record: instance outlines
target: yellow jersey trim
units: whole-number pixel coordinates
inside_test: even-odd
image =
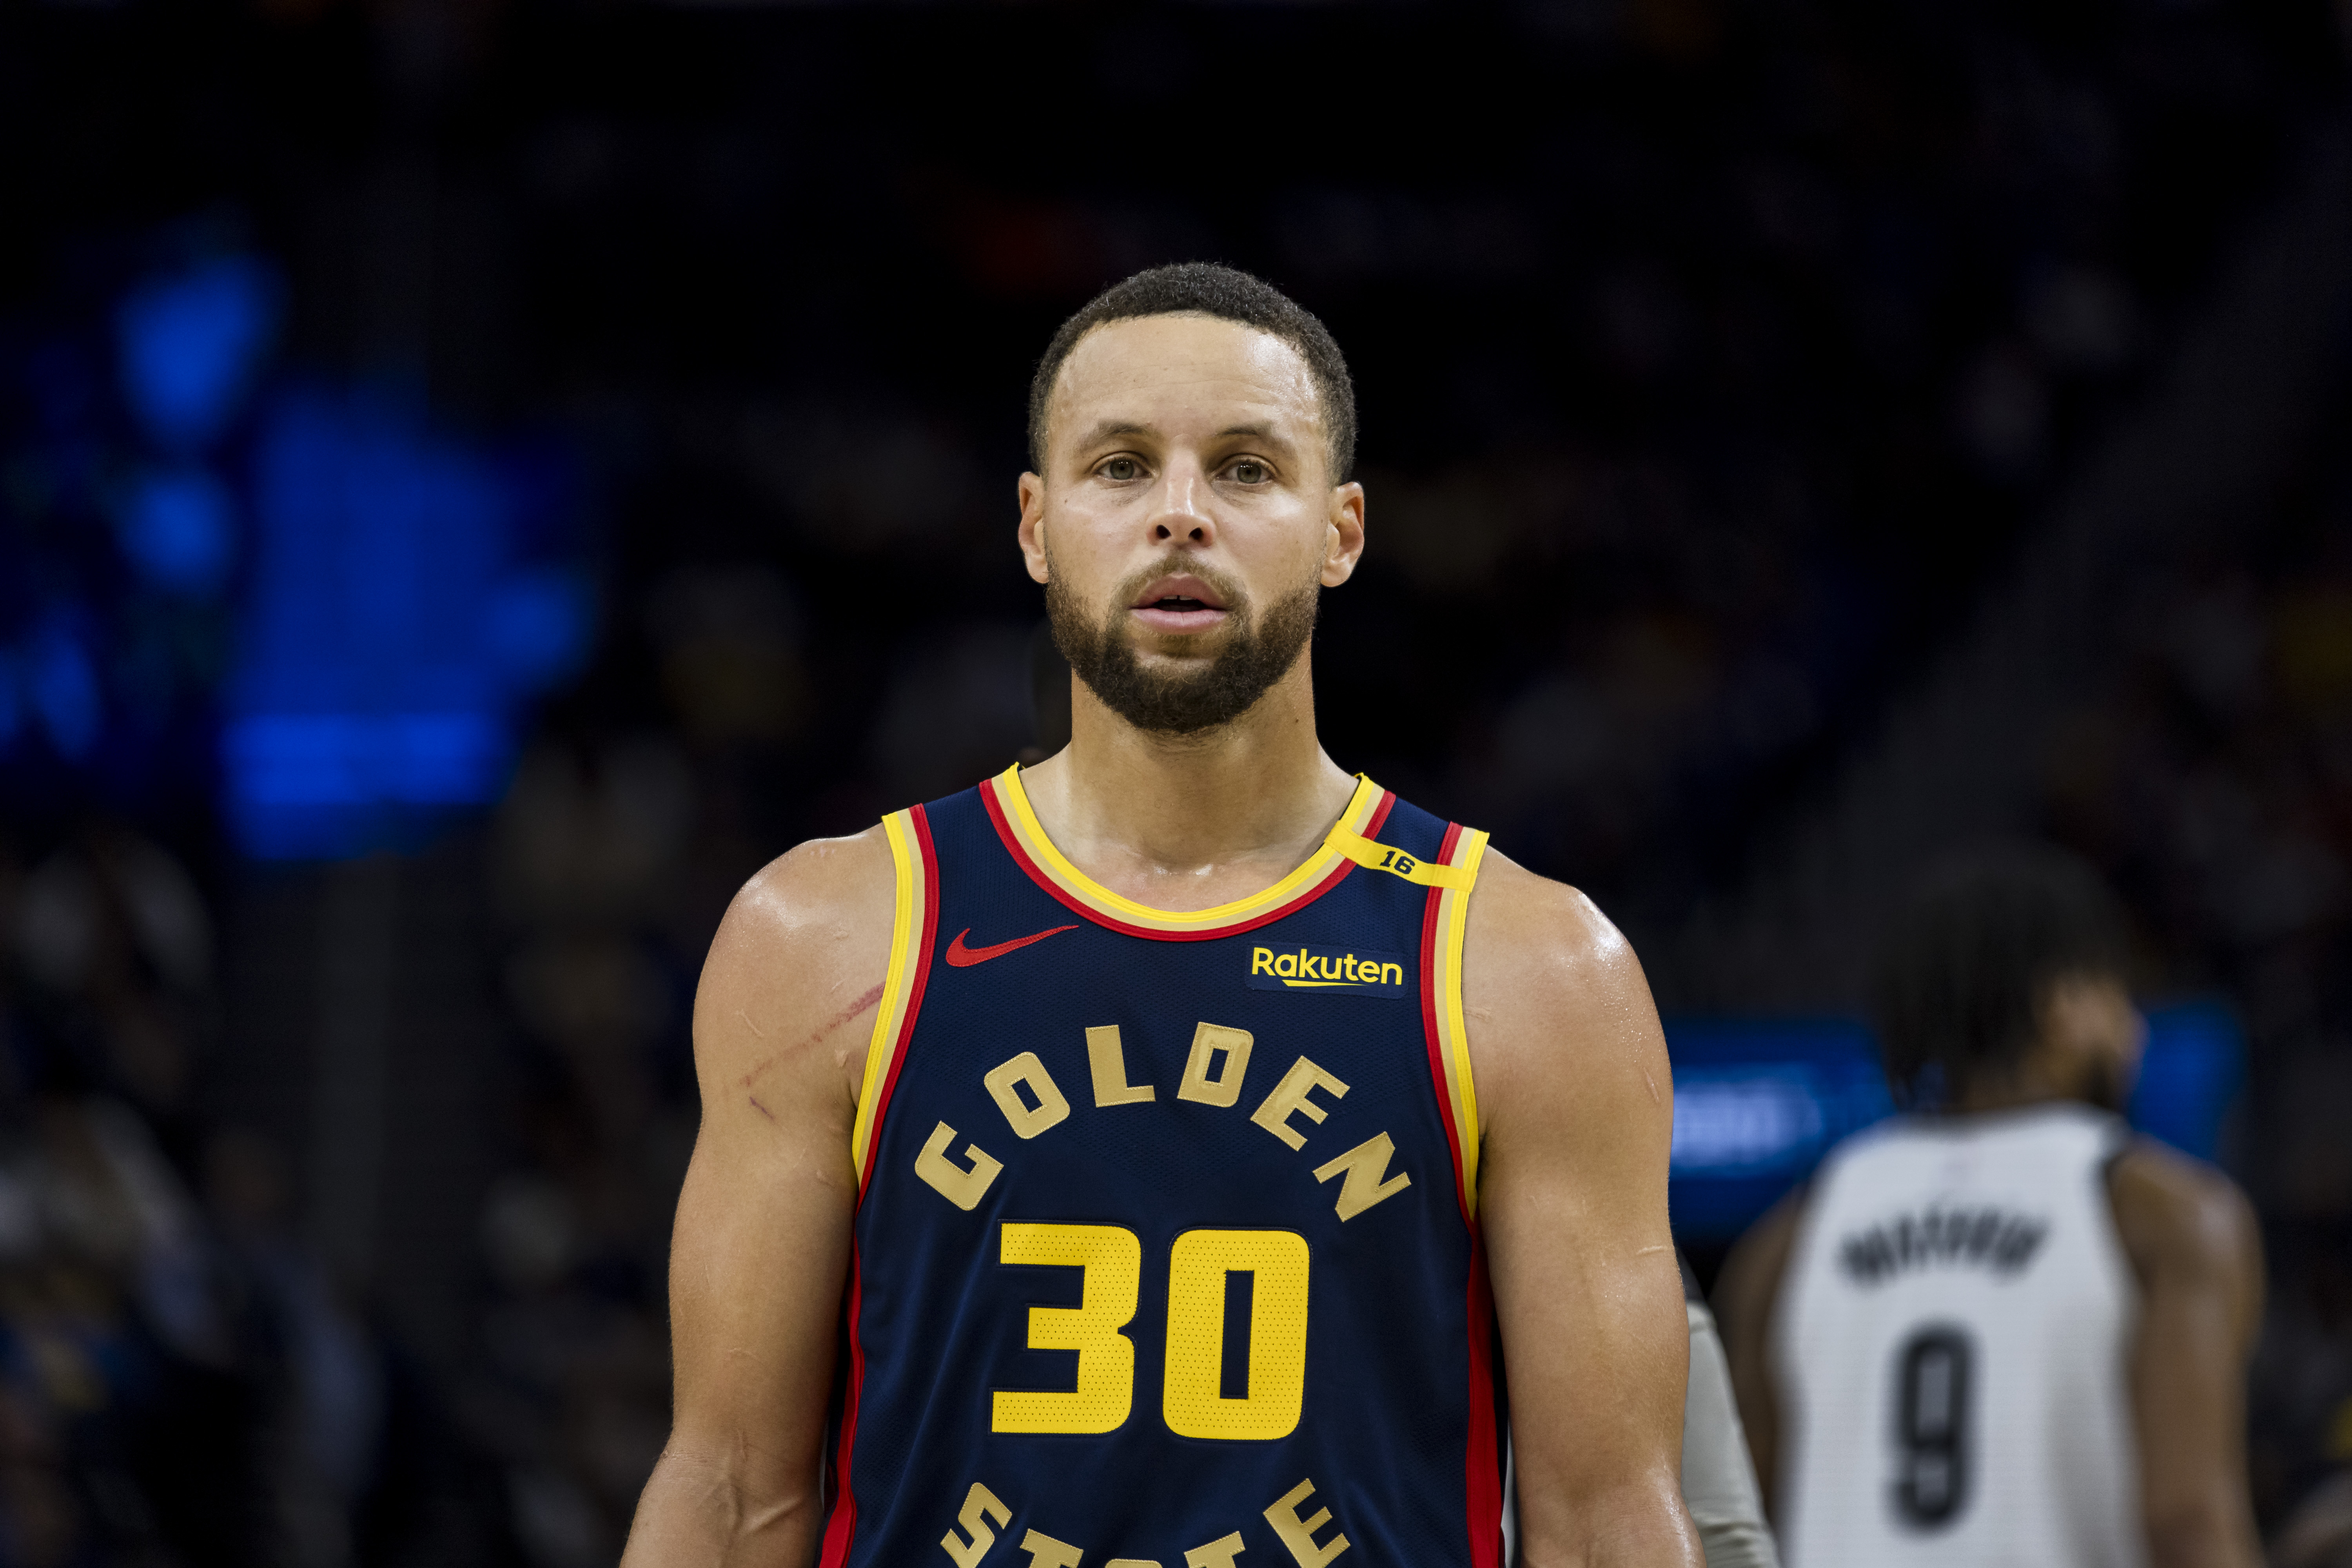
[[[1041,826],[1022,785],[1017,763],[992,781],[1008,823],[1031,861],[1069,898],[1113,921],[1152,930],[1191,933],[1234,924],[1293,900],[1319,882],[1345,860],[1357,858],[1339,847],[1341,836],[1362,844],[1360,830],[1368,824],[1386,792],[1360,774],[1355,792],[1324,841],[1306,861],[1273,885],[1249,897],[1198,911],[1171,911],[1153,908],[1113,892],[1087,876],[1055,847]]]
[[[1336,825],[1327,841],[1328,846],[1359,865],[1394,875],[1416,885],[1467,889],[1475,876],[1453,866],[1421,860],[1388,846]]]
[[[1490,835],[1467,828],[1459,837],[1444,868],[1452,875],[1447,880],[1432,882],[1440,889],[1436,940],[1433,1010],[1438,1024],[1440,1053],[1446,1077],[1461,1163],[1462,1196],[1465,1213],[1475,1220],[1477,1206],[1480,1125],[1463,998],[1463,961],[1469,902]]]
[[[883,989],[868,1046],[851,1141],[853,1163],[861,1190],[868,1173],[875,1118],[881,1089],[897,1048],[908,997],[914,980],[914,951],[920,939],[928,891],[910,811],[900,811],[885,817],[882,824],[892,854],[895,888],[891,947]]]

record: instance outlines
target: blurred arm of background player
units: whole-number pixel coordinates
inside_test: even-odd
[[[2258,1568],[2262,1560],[2246,1482],[2243,1401],[2246,1367],[2261,1315],[2262,1266],[2254,1221],[2242,1195],[2220,1173],[2142,1140],[2114,1161],[2107,1183],[2118,1236],[2141,1292],[2128,1373],[2150,1568]],[[1770,1320],[1801,1214],[1802,1190],[1784,1200],[1743,1238],[1727,1262],[1717,1293],[1738,1399],[1764,1497],[1776,1498],[1780,1413],[1769,1369]]]
[[[1639,963],[1621,935],[1580,893],[1534,876],[1490,850],[1469,909],[1464,997],[1482,1129],[1480,1215],[1504,1347],[1517,1485],[1519,1561],[1528,1568],[1696,1568],[1702,1559],[1680,1494],[1679,1473],[1688,1331],[1664,1200],[1671,1131],[1671,1075],[1662,1032]]]
[[[849,1137],[874,1006],[887,961],[893,892],[890,856],[878,826],[855,837],[805,844],[768,867],[738,893],[714,941],[697,995],[693,1032],[703,1117],[677,1212],[670,1265],[676,1400],[671,1436],[643,1493],[624,1560],[625,1567],[807,1568],[821,1535],[820,1464],[856,1198]]]
[[[2255,1221],[2239,1191],[2217,1172],[2144,1140],[2116,1160],[2107,1183],[2118,1234],[2142,1289],[2130,1373],[2150,1568],[2258,1568],[2262,1558],[2246,1482],[2244,1378],[2262,1313],[2263,1273]]]
[[[1683,1272],[1690,1343],[1689,1384],[1685,1399],[1682,1476],[1683,1495],[1700,1537],[1707,1568],[1779,1568],[1778,1547],[1763,1514],[1759,1486],[1743,1435],[1725,1352],[1712,1314],[1685,1263]]]

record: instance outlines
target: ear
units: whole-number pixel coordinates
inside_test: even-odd
[[[1040,584],[1048,581],[1048,573],[1044,511],[1045,482],[1039,475],[1024,471],[1017,482],[1020,514],[1017,536],[1028,574]]]
[[[1365,547],[1365,492],[1362,484],[1351,481],[1333,489],[1320,583],[1327,587],[1336,587],[1349,580]]]

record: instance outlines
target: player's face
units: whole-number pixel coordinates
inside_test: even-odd
[[[1332,485],[1318,399],[1303,359],[1282,340],[1238,324],[1199,316],[1162,316],[1110,323],[1087,333],[1065,363],[1049,404],[1046,473],[1023,476],[1021,541],[1032,576],[1046,584],[1057,639],[1089,688],[1140,728],[1193,732],[1236,717],[1294,666],[1311,632],[1319,588],[1345,582],[1363,547],[1361,487]]]
[[[2122,1110],[2137,1078],[2145,1038],[2145,1024],[2122,980],[2111,975],[2068,976],[2052,984],[2042,1007],[2042,1026],[2045,1043],[2071,1070],[2082,1099],[2111,1110]]]

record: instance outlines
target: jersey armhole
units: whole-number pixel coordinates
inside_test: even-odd
[[[2100,1244],[2126,1290],[2133,1312],[2145,1288],[2137,1264],[2126,1243],[2115,1205],[2114,1181],[2122,1160],[2138,1147],[2141,1136],[2119,1117],[2110,1121],[2093,1167],[2094,1185],[2091,1199]]]
[[[851,1140],[851,1152],[861,1198],[869,1180],[882,1121],[919,1007],[935,935],[937,907],[937,866],[924,810],[919,806],[885,816],[882,822],[892,856],[894,875],[894,912],[889,958],[869,1042]]]
[[[1469,903],[1489,835],[1450,824],[1436,863],[1455,873],[1432,884],[1425,912],[1423,948],[1423,1000],[1433,1071],[1456,1167],[1458,1190],[1465,1219],[1475,1223],[1478,1191],[1479,1120],[1463,1004],[1462,963]]]

